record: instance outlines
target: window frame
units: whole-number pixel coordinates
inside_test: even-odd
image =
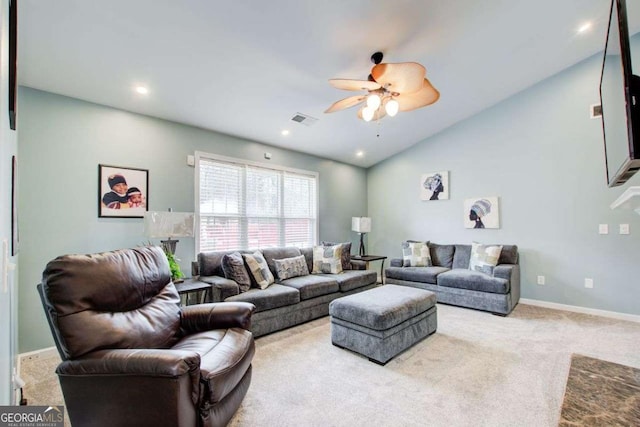
[[[236,164],[245,167],[254,167],[267,169],[283,173],[289,173],[307,176],[315,180],[315,222],[314,239],[313,246],[317,245],[319,236],[319,210],[320,188],[319,172],[254,161],[200,151],[195,151],[194,176],[194,201],[195,225],[196,229],[194,242],[196,247],[194,249],[196,254],[200,252],[200,220],[201,216],[200,207],[200,163],[202,159]],[[243,191],[243,202],[246,208],[246,187]],[[284,202],[284,193],[281,194],[281,209]],[[282,179],[280,185],[282,190],[284,190],[284,179]],[[285,220],[283,211],[281,216],[278,217],[279,220]],[[284,229],[280,229],[281,239],[284,233]],[[245,241],[247,236],[241,236],[242,240]],[[246,185],[246,177],[242,180]],[[242,251],[245,248],[235,248]]]

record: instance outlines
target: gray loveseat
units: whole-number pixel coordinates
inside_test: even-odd
[[[274,260],[304,255],[309,272],[313,271],[313,248],[304,248],[289,247],[262,249],[261,251],[270,269],[276,279],[276,283],[270,285],[265,289],[252,288],[245,292],[240,292],[239,284],[226,278],[222,266],[222,257],[233,252],[252,253],[256,251],[220,251],[200,253],[198,257],[199,280],[212,285],[212,302],[227,301],[236,301],[249,302],[257,306],[252,318],[251,332],[257,337],[327,315],[329,303],[334,299],[376,287],[377,277],[376,271],[364,270],[364,263],[351,261],[351,269],[338,274],[312,274],[286,279],[278,282]]]
[[[503,245],[498,264],[494,269],[492,275],[480,272],[469,270],[469,262],[471,251],[471,245],[443,245],[428,242],[433,267],[403,267],[403,259],[391,259],[390,267],[385,270],[386,283],[416,287],[435,292],[439,303],[444,303],[487,311],[500,315],[508,315],[520,300],[520,274],[518,248],[514,245]]]

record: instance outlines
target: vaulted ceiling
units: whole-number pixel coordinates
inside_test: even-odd
[[[364,167],[368,167],[604,49],[610,0],[398,0],[252,1],[224,0],[217,1],[195,0],[173,1],[145,0],[19,0],[19,84],[130,111],[184,123]],[[441,94],[440,101],[430,106],[367,123],[357,118],[357,108],[329,114],[322,113],[332,102],[353,94],[330,87],[328,78],[366,79],[372,66],[369,58],[374,51],[384,51],[384,62],[416,61],[426,66],[428,78]],[[640,30],[640,2],[627,0],[631,34]],[[290,120],[297,112],[319,119],[310,127]],[[148,88],[149,94],[141,95],[132,90],[140,84]],[[593,23],[589,31],[577,32],[585,22]]]

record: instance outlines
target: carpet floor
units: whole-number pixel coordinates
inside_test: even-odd
[[[240,409],[231,421],[232,426],[558,426],[573,352],[640,369],[640,323],[630,322],[521,304],[506,318],[479,311],[438,304],[438,331],[394,358],[385,366],[379,366],[352,352],[331,345],[329,317],[320,319],[257,339],[252,383]],[[34,405],[62,404],[62,397],[53,372],[57,356],[42,359],[22,362],[21,370],[27,383],[24,396]]]

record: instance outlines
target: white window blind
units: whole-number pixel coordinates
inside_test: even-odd
[[[317,241],[317,173],[262,166],[238,160],[199,155],[197,166],[199,172],[198,207],[199,226],[198,251],[202,252],[218,250],[247,249],[287,246],[312,247]]]

